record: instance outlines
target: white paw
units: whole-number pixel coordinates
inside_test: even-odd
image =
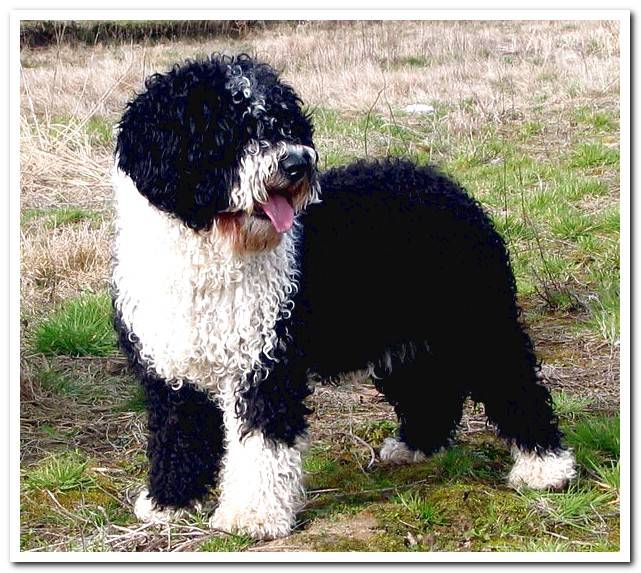
[[[219,506],[209,521],[210,528],[230,533],[247,535],[257,540],[269,540],[284,537],[290,534],[292,525],[292,516],[285,513],[271,515],[261,512],[257,509],[235,508],[224,506]]]
[[[134,504],[134,513],[140,522],[147,523],[167,524],[186,515],[187,511],[183,509],[158,509],[154,507],[154,501],[149,495],[147,488],[143,488]]]
[[[525,486],[535,489],[561,489],[576,476],[575,460],[572,452],[566,449],[555,452],[550,451],[540,455],[513,447],[512,452],[515,462],[508,478],[509,485],[516,489]]]
[[[423,453],[417,450],[410,449],[404,442],[396,438],[386,438],[380,450],[380,457],[382,461],[397,464],[416,463],[424,461],[428,458]]]

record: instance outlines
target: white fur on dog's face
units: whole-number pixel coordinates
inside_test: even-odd
[[[316,151],[311,147],[283,142],[274,145],[268,142],[252,140],[245,148],[244,154],[240,161],[239,178],[241,182],[230,191],[230,211],[244,211],[251,214],[256,203],[264,203],[267,199],[271,186],[278,185],[278,173],[279,163],[290,153],[304,148],[316,161]],[[297,212],[301,210],[309,204],[319,201],[319,187],[314,177],[307,184],[308,189],[298,197],[294,206]]]
[[[255,252],[272,249],[282,242],[282,234],[277,231],[269,220],[257,215],[257,206],[266,202],[271,192],[278,192],[284,194],[289,198],[295,214],[297,214],[311,204],[319,202],[319,185],[314,170],[313,174],[292,186],[280,172],[279,167],[282,160],[290,153],[305,149],[316,164],[316,151],[311,147],[281,142],[274,144],[253,140],[245,147],[245,152],[240,162],[239,183],[230,190],[230,207],[227,213],[219,214],[215,220],[215,224],[230,241],[237,252]]]

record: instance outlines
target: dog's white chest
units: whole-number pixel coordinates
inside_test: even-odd
[[[293,290],[293,262],[291,238],[286,236],[280,245],[272,251],[241,257],[235,256],[224,239],[215,229],[207,233],[197,233],[153,207],[137,191],[129,178],[118,172],[114,176],[118,212],[114,277],[117,307],[126,325],[139,341],[142,358],[164,379],[177,383],[188,380],[216,393],[225,384],[238,384],[259,364],[262,354],[269,356],[277,342],[275,325]]]

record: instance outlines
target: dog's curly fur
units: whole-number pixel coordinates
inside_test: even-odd
[[[222,493],[211,526],[267,539],[288,534],[303,500],[301,453],[306,437],[310,372],[325,378],[368,367],[376,385],[394,407],[400,421],[398,438],[386,441],[380,457],[387,462],[416,462],[450,443],[467,396],[484,403],[486,414],[513,448],[516,463],[510,477],[514,486],[561,487],[574,476],[574,458],[563,446],[548,391],[539,383],[539,369],[529,336],[520,322],[515,283],[505,244],[478,203],[442,172],[403,160],[362,161],[317,174],[312,124],[293,88],[282,83],[273,69],[243,55],[234,58],[218,56],[174,67],[169,73],[152,76],[143,92],[129,103],[119,127],[114,176],[118,214],[113,289],[119,340],[145,387],[149,414],[149,484],[138,503],[140,517],[196,503],[216,481]]]

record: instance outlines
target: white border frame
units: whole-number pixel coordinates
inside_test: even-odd
[[[16,562],[182,562],[260,563],[271,562],[492,562],[496,563],[507,562],[595,562],[606,563],[629,562],[631,557],[630,432],[631,389],[630,366],[631,256],[630,131],[630,69],[631,61],[630,10],[375,10],[262,10],[255,10],[34,10],[19,10],[11,12],[9,25],[10,59],[10,185],[9,220],[10,236],[9,348],[10,464],[10,560]],[[621,523],[619,552],[495,553],[424,552],[420,553],[329,553],[307,552],[208,553],[50,552],[20,552],[19,547],[20,516],[19,511],[19,411],[20,250],[19,233],[20,209],[19,106],[20,102],[19,39],[19,21],[28,19],[92,19],[174,19],[178,20],[209,19],[321,20],[325,19],[396,20],[609,20],[618,21],[620,26],[620,68],[621,248]]]

